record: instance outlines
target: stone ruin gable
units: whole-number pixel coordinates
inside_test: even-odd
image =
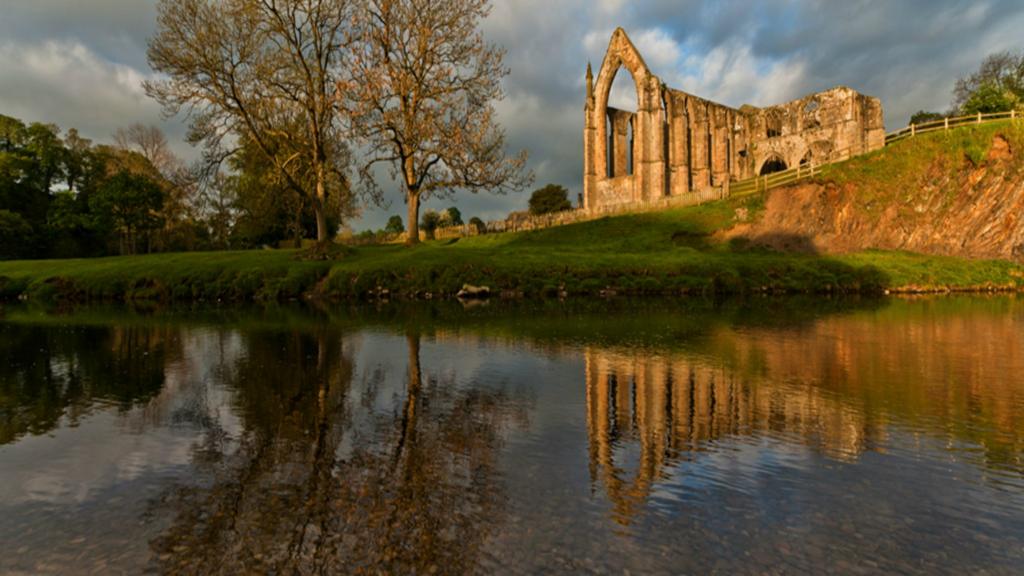
[[[830,162],[881,148],[884,144],[884,126],[881,102],[846,87],[838,87],[784,104],[762,108],[747,105],[736,109],[666,86],[648,67],[621,27],[614,32],[596,79],[587,65],[584,140],[584,208],[593,209],[619,204],[636,203],[723,187],[730,182],[800,165]],[[632,113],[607,106],[615,76],[624,70],[632,76],[637,90],[637,113]]]

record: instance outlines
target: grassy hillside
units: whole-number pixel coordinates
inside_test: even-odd
[[[752,197],[654,213],[626,215],[539,231],[429,242],[414,248],[395,245],[354,248],[337,261],[304,261],[297,252],[287,250],[172,254],[78,260],[0,262],[0,296],[7,298],[101,300],[280,300],[310,295],[347,299],[379,295],[431,297],[452,295],[465,283],[488,285],[493,289],[531,296],[618,294],[705,294],[759,292],[870,292],[910,290],[1018,289],[1024,285],[1024,267],[1003,260],[976,260],[872,250],[833,255],[817,254],[807,246],[798,254],[751,247],[744,239],[721,241],[715,233],[743,222],[757,221],[763,211],[762,198]],[[923,178],[935,178],[936,158],[981,155],[978,142],[991,141],[993,127],[979,127],[904,143],[830,169],[825,177],[839,183],[854,181],[871,195],[870,204],[886,202],[885,197],[912,194]],[[780,244],[801,246],[802,238],[793,236]]]
[[[975,261],[892,252],[871,251],[839,256],[794,254],[748,249],[737,243],[714,243],[708,234],[732,223],[738,208],[758,209],[748,201],[744,204],[729,202],[651,214],[622,216],[541,231],[431,242],[415,248],[396,246],[361,247],[335,262],[303,261],[294,250],[170,254],[78,260],[0,262],[0,293],[9,298],[24,295],[32,299],[177,300],[272,300],[294,298],[313,292],[325,297],[358,298],[385,288],[392,295],[440,296],[455,293],[463,283],[486,284],[493,289],[520,292],[526,295],[597,294],[607,290],[625,294],[702,294],[762,291],[811,292],[869,292],[907,288],[1014,288],[1021,285],[1024,274],[1018,265],[1001,261]]]

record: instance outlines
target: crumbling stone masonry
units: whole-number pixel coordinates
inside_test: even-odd
[[[885,136],[881,101],[841,86],[781,105],[762,108],[746,105],[735,109],[668,87],[650,70],[621,27],[614,32],[596,81],[588,64],[584,138],[584,207],[590,209],[616,204],[642,202],[724,186],[730,182],[806,164],[820,164],[883,148]],[[631,74],[637,89],[637,111],[632,113],[607,106],[613,82],[621,67]]]

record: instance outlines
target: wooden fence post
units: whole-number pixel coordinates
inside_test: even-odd
[[[916,125],[912,123],[910,126],[911,128],[911,137],[916,136]]]
[[[945,118],[944,119],[944,130],[947,130],[948,132],[949,126],[949,118],[947,117]]]
[[[979,111],[977,114],[977,122],[978,124],[982,123],[982,113]]]

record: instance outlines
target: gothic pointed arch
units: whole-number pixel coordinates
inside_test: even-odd
[[[588,162],[587,172],[593,179],[590,190],[595,193],[597,185],[610,177],[613,172],[609,171],[609,99],[616,76],[624,69],[632,77],[636,90],[637,113],[631,123],[633,146],[631,150],[636,165],[629,176],[633,176],[633,180],[623,181],[617,194],[621,200],[636,200],[660,194],[648,191],[648,182],[658,180],[654,174],[645,175],[639,168],[648,163],[661,160],[662,136],[659,121],[663,122],[665,114],[660,81],[651,73],[642,56],[623,30],[619,28],[613,34],[594,83],[592,93],[588,95],[588,124],[593,134],[592,147],[593,153]]]
[[[625,68],[632,77],[637,89],[637,99],[638,105],[642,102],[643,92],[651,73],[641,55],[622,28],[618,28],[613,34],[596,80],[594,90],[598,110],[607,108],[610,92],[616,76],[621,68]]]

